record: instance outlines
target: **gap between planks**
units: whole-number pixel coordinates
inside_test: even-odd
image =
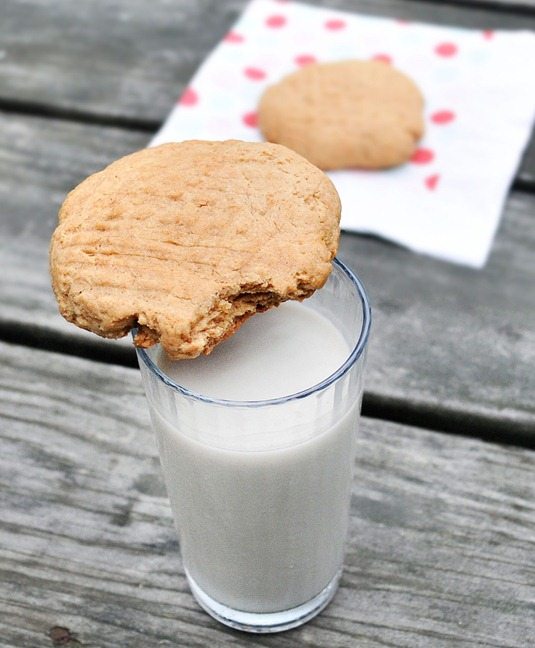
[[[362,415],[368,418],[409,425],[416,428],[462,436],[468,438],[476,438],[486,442],[497,443],[529,449],[535,449],[535,434],[529,422],[524,425],[506,418],[493,417],[483,412],[468,411],[458,408],[432,406],[426,403],[416,403],[400,398],[376,394],[365,389],[362,406]],[[120,347],[99,340],[95,342],[79,339],[40,327],[14,322],[0,322],[0,341],[15,345],[81,358],[100,363],[139,369],[134,350],[128,346]],[[469,421],[469,433],[466,425]]]
[[[10,98],[0,97],[0,112],[10,114],[51,119],[76,123],[121,128],[125,130],[133,130],[145,133],[155,133],[161,124],[158,120],[128,117],[130,116],[106,115],[43,103],[24,101]]]
[[[490,12],[521,16],[531,17],[535,16],[535,0],[442,0],[434,0],[435,4],[447,5],[451,7],[456,7],[468,9],[477,9],[486,10]],[[415,0],[424,4],[429,4],[429,0]]]
[[[48,119],[84,125],[95,125],[105,127],[113,127],[128,131],[155,134],[163,122],[155,120],[115,115],[106,115],[35,102],[20,101],[13,99],[0,97],[0,113]],[[522,164],[520,163],[510,189],[530,194],[535,194],[535,182],[530,178],[522,178]]]

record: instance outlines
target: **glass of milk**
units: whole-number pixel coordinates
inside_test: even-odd
[[[179,538],[184,568],[194,597],[209,614],[231,627],[252,632],[275,632],[298,626],[318,614],[334,597],[342,569],[349,514],[355,440],[361,404],[363,369],[371,319],[370,308],[361,282],[337,259],[326,285],[303,303],[289,302],[250,319],[233,337],[216,347],[210,356],[176,362],[170,361],[158,346],[137,353]]]

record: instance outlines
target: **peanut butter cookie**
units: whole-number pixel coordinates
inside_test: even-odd
[[[283,146],[265,143],[188,141],[145,149],[123,158],[85,180],[69,194],[60,211],[59,224],[51,241],[50,262],[53,287],[63,317],[81,327],[111,339],[123,336],[137,325],[136,345],[148,347],[159,340],[171,359],[191,358],[209,353],[216,344],[233,333],[247,318],[289,299],[302,300],[326,282],[339,239],[340,200],[330,180],[309,162]]]
[[[404,74],[384,62],[350,60],[331,63],[309,65],[285,77],[265,91],[259,103],[259,126],[266,140],[288,146],[322,169],[335,169],[353,167],[376,169],[399,165],[410,157],[424,132],[422,95],[415,84]]]

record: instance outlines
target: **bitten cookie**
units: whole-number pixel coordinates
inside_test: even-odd
[[[350,60],[331,63],[309,65],[287,76],[264,92],[259,105],[259,126],[266,140],[288,146],[322,169],[335,169],[353,167],[376,169],[399,165],[410,157],[424,132],[423,111],[423,98],[415,83],[404,74],[383,62]]]
[[[81,327],[108,338],[121,337],[138,325],[137,346],[149,346],[159,341],[172,359],[190,358],[209,353],[216,344],[233,333],[248,317],[291,298],[301,300],[320,288],[328,277],[338,244],[340,208],[338,195],[329,179],[309,162],[285,147],[265,143],[188,141],[145,149],[123,158],[85,180],[68,195],[59,213],[59,224],[51,241],[50,264],[53,288],[63,317]]]

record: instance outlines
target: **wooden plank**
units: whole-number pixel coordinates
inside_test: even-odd
[[[166,0],[154,0],[148,12],[145,0],[119,0],[79,3],[63,0],[50,3],[39,0],[12,0],[2,10],[0,25],[0,104],[15,109],[71,114],[81,119],[119,120],[156,127],[169,111],[198,66],[235,20],[245,5],[245,1],[187,0],[171,4]],[[311,4],[382,16],[479,28],[535,29],[535,16],[489,11],[484,8],[465,8],[448,3],[390,0],[322,0]],[[535,185],[535,145],[532,141],[520,169],[519,178],[524,183]]]
[[[535,264],[532,251],[535,247],[535,196],[515,192],[511,197],[488,266],[480,272],[424,257],[372,238],[344,234],[339,255],[361,275],[369,291],[375,312],[367,378],[368,403],[375,404],[375,413],[381,415],[382,408],[411,408],[428,416],[437,415],[463,434],[492,430],[535,436],[535,415],[531,396],[535,391]],[[51,120],[13,117],[0,121],[0,228],[2,280],[0,284],[0,333],[9,339],[16,339],[22,324],[26,333],[40,336],[39,344],[63,348],[85,345],[88,352],[119,356],[121,361],[135,363],[128,341],[121,347],[69,326],[60,318],[50,289],[47,265],[48,240],[55,224],[57,209],[66,192],[86,175],[119,156],[144,145],[147,137],[139,133]]]
[[[76,634],[79,645],[112,648],[166,646],[271,646],[279,648],[314,646],[375,648],[382,647],[526,647],[534,635],[535,572],[532,559],[535,535],[535,452],[365,419],[358,437],[350,537],[341,588],[333,603],[320,617],[303,628],[274,637],[250,637],[223,628],[198,609],[188,592],[137,371],[0,343],[1,372],[0,377],[0,502],[0,644],[12,647],[52,645],[46,636],[55,625]]]
[[[2,203],[0,207],[0,258],[6,271],[0,290],[5,308],[0,316],[5,334],[22,322],[34,329],[52,329],[55,333],[69,337],[74,335],[79,344],[86,344],[110,351],[112,347],[94,336],[78,330],[64,322],[58,315],[48,276],[48,242],[57,222],[57,211],[67,192],[86,176],[105,166],[114,159],[145,146],[149,138],[146,134],[118,129],[79,125],[71,122],[6,116],[0,115],[0,193]]]

